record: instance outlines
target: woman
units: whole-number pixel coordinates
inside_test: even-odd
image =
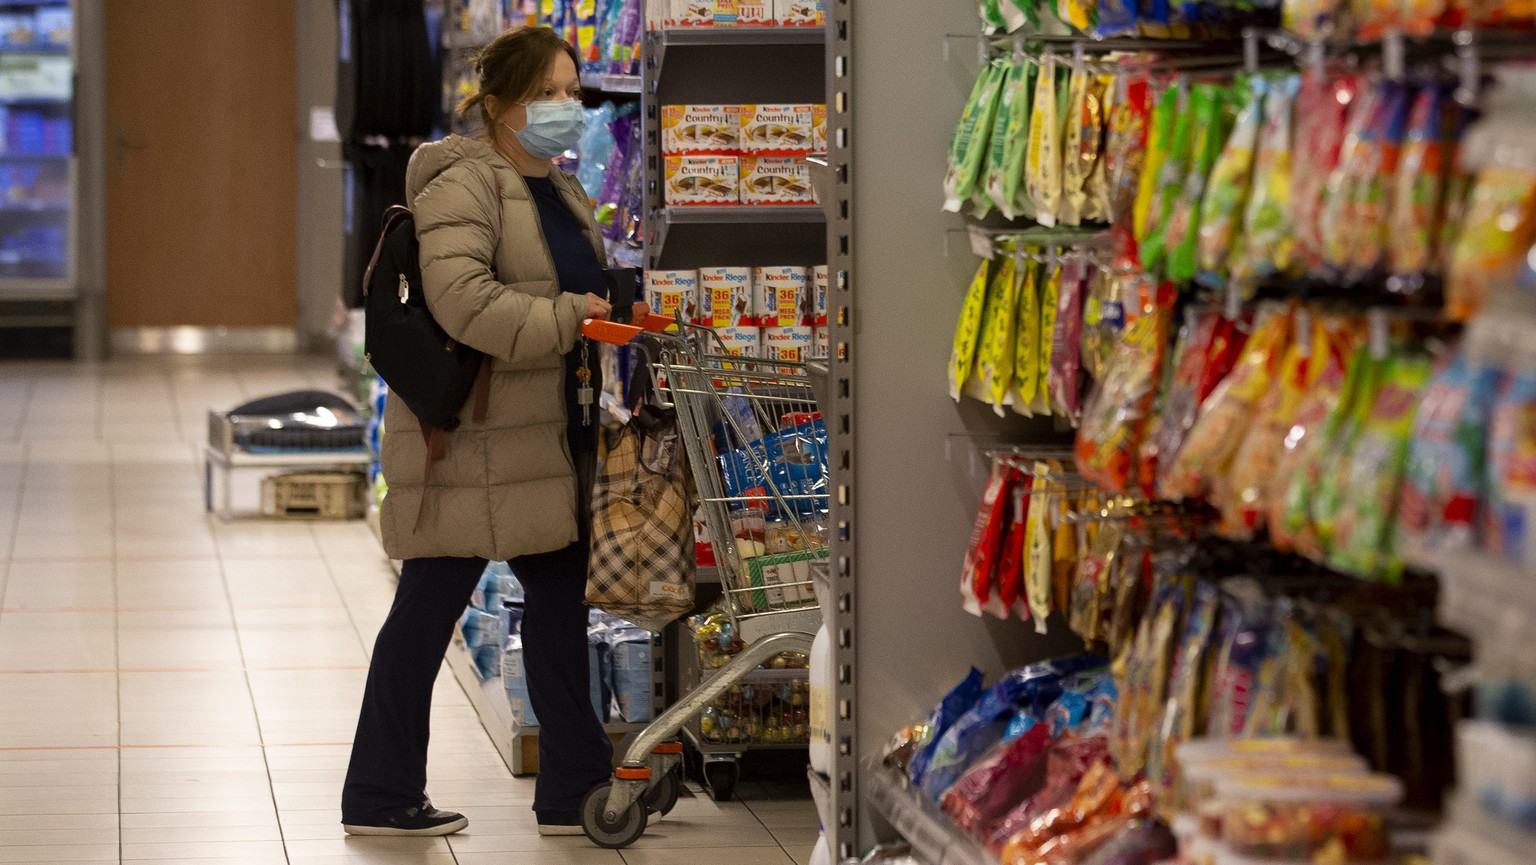
[[[547,27],[504,32],[479,55],[479,93],[460,106],[461,114],[477,110],[484,138],[454,136],[421,146],[412,157],[406,178],[420,247],[425,298],[435,318],[451,336],[492,356],[489,399],[483,422],[466,409],[462,425],[446,435],[446,454],[422,474],[428,458],[418,422],[402,403],[388,401],[381,458],[389,488],[381,516],[386,552],[404,563],[394,603],[375,645],[342,801],[344,830],[360,835],[445,835],[468,826],[462,815],[433,808],[424,793],[432,685],[455,626],[489,560],[507,560],[525,589],[524,653],[531,704],[541,723],[534,809],[541,834],[580,834],[579,806],[586,792],[611,774],[611,744],[590,703],[585,586],[589,548],[589,508],[597,441],[595,393],[601,392],[596,351],[578,335],[583,318],[608,318],[601,237],[580,184],[550,162],[575,144],[583,129],[576,51]]]

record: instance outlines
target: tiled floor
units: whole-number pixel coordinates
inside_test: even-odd
[[[437,804],[465,812],[470,830],[446,839],[356,839],[344,837],[338,824],[339,791],[372,639],[393,595],[392,573],[363,524],[303,524],[243,519],[224,524],[203,514],[200,453],[207,409],[302,386],[333,387],[337,380],[323,359],[124,359],[103,364],[0,363],[0,863],[201,863],[205,865],[406,865],[602,865],[727,862],[737,865],[805,865],[817,824],[807,792],[741,785],[748,802],[716,804],[703,796],[684,798],[672,816],[623,853],[598,849],[584,839],[540,839],[529,811],[533,782],[511,776],[446,668],[435,693],[429,792]]]

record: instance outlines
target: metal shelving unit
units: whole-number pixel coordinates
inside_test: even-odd
[[[637,95],[642,92],[642,78],[638,75],[610,74],[593,74],[588,77],[592,89],[607,94]]]
[[[934,804],[912,788],[907,780],[899,771],[883,766],[869,765],[864,770],[865,788],[869,804],[881,815],[911,844],[915,857],[928,865],[996,865],[997,860],[971,837],[957,828]]]

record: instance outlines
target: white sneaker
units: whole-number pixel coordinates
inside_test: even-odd
[[[538,835],[548,837],[563,837],[580,836],[584,834],[582,826],[577,824],[538,823]]]

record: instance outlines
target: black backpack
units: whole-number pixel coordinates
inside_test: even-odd
[[[389,387],[391,396],[400,399],[419,421],[429,448],[429,463],[443,454],[442,434],[460,426],[459,414],[473,391],[475,398],[473,418],[478,422],[484,419],[489,386],[489,356],[451,338],[434,319],[426,303],[422,286],[418,243],[411,211],[404,206],[392,206],[385,212],[381,234],[363,279],[365,322],[365,357]]]

